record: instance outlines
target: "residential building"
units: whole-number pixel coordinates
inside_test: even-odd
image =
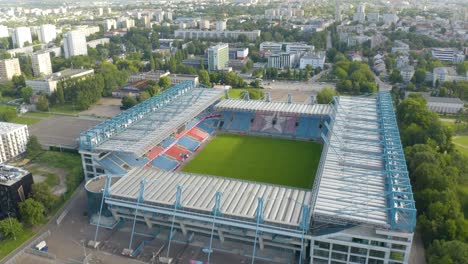
[[[453,63],[462,63],[465,59],[465,55],[461,52],[455,49],[447,48],[431,48],[431,56],[441,61]]]
[[[223,31],[227,29],[227,24],[226,20],[219,20],[221,21],[217,21],[216,24],[216,30],[219,31]]]
[[[260,51],[267,51],[277,53],[282,51],[283,43],[277,42],[262,42],[260,45]]]
[[[260,37],[261,30],[246,31],[242,31],[238,30],[232,31],[225,30],[225,31],[212,30],[210,31],[206,30],[188,29],[181,29],[173,31],[176,38],[191,39],[215,38],[220,39],[226,38],[237,39],[241,35],[245,35],[249,40],[253,41]]]
[[[9,36],[8,27],[3,25],[0,25],[0,38],[10,37]]]
[[[229,59],[234,60],[239,59],[243,59],[247,58],[249,53],[249,49],[247,48],[229,48]]]
[[[25,170],[20,168],[3,164],[0,164],[0,220],[11,217],[16,218],[20,217],[19,212],[19,203],[24,202],[30,195],[32,187],[33,182],[33,178],[31,172]]]
[[[409,82],[410,82],[415,72],[414,67],[410,65],[408,65],[401,67],[399,70],[404,82],[408,83]]]
[[[115,19],[107,19],[103,21],[104,28],[106,32],[108,31],[117,29],[117,23]]]
[[[127,29],[131,29],[129,28],[135,27],[135,23],[133,19],[126,17],[120,17],[117,22],[117,26],[120,28]]]
[[[324,67],[325,60],[326,56],[326,52],[320,51],[322,52],[316,52],[307,54],[300,58],[300,64],[299,68],[301,69],[305,69],[307,65],[311,65],[312,69],[320,68],[323,69]]]
[[[214,71],[223,70],[227,67],[229,59],[229,48],[228,44],[222,43],[215,46],[209,47],[208,50],[208,69],[210,72]]]
[[[64,40],[63,38],[64,48],[64,52],[65,58],[69,58],[73,56],[83,55],[87,55],[87,47],[85,35],[82,30],[73,30],[75,31],[70,31],[64,34]]]
[[[314,50],[314,46],[313,45],[309,45],[302,43],[284,43],[286,51],[287,52],[300,52],[304,53],[305,52],[309,52]]]
[[[52,66],[49,52],[37,52],[39,53],[34,53],[32,56],[32,65],[34,76],[37,76],[48,75],[52,74]]]
[[[21,75],[21,71],[19,62],[18,58],[11,58],[13,59],[8,59],[0,60],[0,80],[1,82],[11,80],[13,76],[17,75]]]
[[[468,81],[468,72],[463,75],[458,75],[456,71],[453,67],[438,67],[433,69],[433,86],[435,86],[437,82],[441,84],[445,82],[460,81]]]
[[[269,54],[268,57],[268,67],[271,68],[283,69],[287,67],[291,68],[295,68],[297,65],[299,61],[300,56],[298,53],[294,53],[282,52],[281,53],[277,53]]]
[[[395,40],[394,45],[392,48],[391,52],[394,53],[399,52],[404,54],[408,54],[410,49],[409,50],[409,45],[399,40]]]
[[[371,12],[367,14],[367,21],[370,23],[378,23],[380,20],[380,16],[379,12]]]
[[[151,17],[148,15],[143,15],[145,16],[141,16],[141,20],[145,27],[145,28],[149,28],[153,27],[151,25]]]
[[[51,74],[43,77],[37,78],[33,80],[26,80],[26,85],[31,86],[33,90],[33,92],[37,94],[42,92],[49,95],[55,91],[57,87],[57,83],[62,80],[66,79],[79,78],[83,78],[90,75],[94,73],[94,69],[68,69],[63,71]]]
[[[26,151],[26,146],[28,142],[29,136],[27,125],[19,124],[14,123],[0,122],[0,164],[11,160],[15,158]]]
[[[200,19],[199,26],[200,30],[206,30],[210,29],[210,21],[206,19],[202,19],[201,21]]]
[[[87,42],[87,46],[92,47],[90,48],[95,48],[99,45],[104,45],[109,43],[110,41],[110,39],[108,38],[99,38],[101,39],[92,40]]]
[[[14,29],[12,35],[13,45],[18,48],[20,48],[24,47],[25,43],[33,44],[32,43],[31,31],[29,27],[19,27]]]
[[[360,3],[356,11],[353,16],[353,21],[357,21],[361,23],[365,22],[366,15],[365,12],[365,3]]]
[[[84,34],[85,37],[87,37],[94,34],[99,32],[100,30],[99,26],[79,26],[75,28],[77,29],[75,30],[81,30]]]
[[[387,14],[383,14],[383,22],[386,24],[395,24],[397,23],[399,18],[398,17],[396,14],[386,13]]]
[[[341,8],[339,0],[335,0],[335,20],[336,22],[340,22],[342,21]]]
[[[39,30],[38,35],[39,42],[46,43],[46,44],[52,41],[56,38],[56,29],[55,25],[52,25],[48,24],[46,25],[42,25]]]
[[[169,77],[171,84],[171,85],[175,85],[185,81],[193,81],[194,85],[198,85],[199,83],[199,79],[198,75],[180,74],[170,74]]]

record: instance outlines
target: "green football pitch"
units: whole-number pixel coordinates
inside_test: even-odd
[[[312,186],[316,171],[320,160],[322,145],[317,143],[273,138],[246,136],[229,134],[221,134],[216,137],[203,148],[182,170],[188,172],[220,176],[267,183],[283,185],[302,188],[309,188]]]

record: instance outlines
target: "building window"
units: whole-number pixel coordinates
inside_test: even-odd
[[[327,249],[327,251],[330,247],[330,244],[326,242],[316,241],[315,242],[315,246],[316,246],[315,248]]]
[[[352,256],[351,255],[350,260],[352,263],[356,263],[365,264],[366,262],[366,258],[364,257]]]
[[[96,168],[96,173],[103,174],[106,172],[104,170],[100,168]]]
[[[93,169],[93,166],[90,165],[86,165],[86,170],[91,172],[95,171]]]
[[[368,262],[368,264],[384,264],[384,261],[383,260],[379,260],[370,258]]]
[[[367,253],[367,249],[363,248],[352,247],[351,249],[351,253],[356,254],[362,255],[366,255]]]
[[[347,259],[347,254],[332,252],[332,259],[338,260],[342,260],[346,261]]]
[[[333,244],[333,250],[336,251],[346,252],[347,254],[348,250],[348,246],[341,245],[337,244]]]
[[[370,251],[369,255],[374,257],[383,258],[385,257],[385,252],[381,251],[374,250],[370,250]]]
[[[328,258],[329,256],[329,251],[328,251],[317,249],[314,250],[314,255],[317,256]]]

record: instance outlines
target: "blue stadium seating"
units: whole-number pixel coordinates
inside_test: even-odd
[[[194,127],[200,120],[197,118],[194,119],[187,123],[186,128],[186,130],[188,130]]]
[[[159,144],[164,148],[167,148],[169,146],[174,142],[176,141],[176,138],[174,137],[169,137],[165,139]]]
[[[318,118],[306,117],[300,117],[298,120],[298,125],[296,128],[296,135],[297,137],[306,138],[319,138],[321,133],[321,129],[319,127],[320,123],[320,119]]]
[[[126,162],[118,157],[113,153],[109,154],[106,158],[109,158],[110,159],[115,163],[120,166],[124,166],[126,163]]]
[[[227,129],[231,130],[244,131],[248,131],[250,128],[251,120],[253,117],[253,113],[243,112],[235,112],[237,113],[233,113],[233,119],[231,123]]]
[[[197,127],[202,130],[210,134],[212,134],[215,129],[212,127],[211,127],[204,123],[202,123],[197,126]]]
[[[152,161],[152,165],[167,171],[170,171],[177,167],[179,163],[176,161],[172,159],[168,158],[163,155],[161,155]]]
[[[146,157],[136,157],[136,156],[132,154],[122,153],[117,153],[119,154],[114,154],[122,160],[124,161],[131,166],[135,167],[139,166],[143,166],[145,164],[149,161]]]
[[[201,143],[187,136],[183,136],[185,137],[180,138],[177,144],[183,147],[188,150],[192,151],[193,152],[200,144]]]
[[[110,158],[110,155],[109,155],[98,161],[99,164],[101,164],[101,166],[105,168],[105,170],[111,174],[122,175],[126,173],[127,172]]]

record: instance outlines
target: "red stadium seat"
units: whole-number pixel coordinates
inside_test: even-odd
[[[183,161],[184,159],[181,154],[188,155],[192,153],[190,151],[178,146],[179,145],[174,145],[176,146],[171,147],[165,154],[170,156],[175,159],[179,161]]]

